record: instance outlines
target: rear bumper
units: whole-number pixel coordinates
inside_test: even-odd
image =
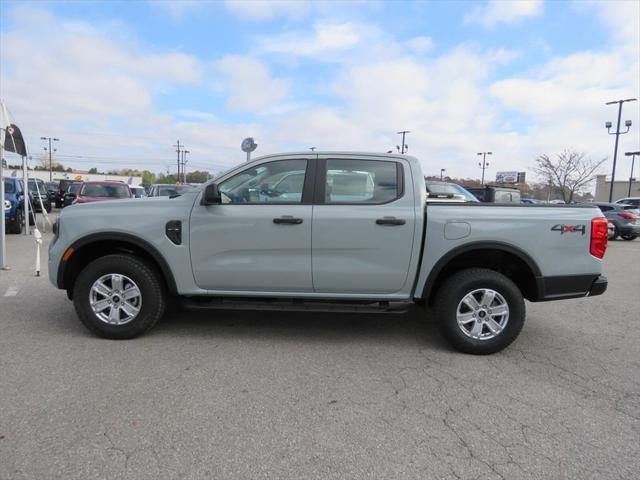
[[[536,278],[538,295],[535,301],[548,301],[600,295],[606,291],[608,283],[606,276],[598,274],[589,274],[585,275],[575,275],[544,277],[540,277]]]
[[[640,237],[640,225],[620,225],[616,228],[618,228],[618,233],[624,235],[639,235]]]

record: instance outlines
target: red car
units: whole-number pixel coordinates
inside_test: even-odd
[[[89,182],[84,182],[73,203],[76,204],[89,203],[99,201],[132,198],[132,194],[128,186],[122,182],[112,181],[91,181]]]

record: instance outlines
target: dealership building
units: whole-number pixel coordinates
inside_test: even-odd
[[[617,179],[614,183],[613,190],[612,201],[629,196],[634,197],[640,197],[640,181],[635,177],[631,183],[631,191],[629,195],[629,178],[625,179]],[[595,201],[606,202],[609,200],[609,194],[611,186],[611,177],[604,175],[598,175],[596,178],[596,184]]]

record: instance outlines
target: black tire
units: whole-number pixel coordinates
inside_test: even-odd
[[[19,208],[16,213],[16,219],[12,222],[6,223],[6,233],[11,234],[21,234],[22,232],[24,220],[23,219],[24,214]]]
[[[30,226],[34,226],[36,223],[36,213],[31,210],[29,212],[29,224]]]
[[[136,337],[151,329],[163,315],[166,307],[166,297],[164,285],[161,277],[157,270],[144,260],[130,255],[118,254],[112,254],[97,259],[88,264],[80,273],[75,281],[73,295],[75,309],[81,321],[90,331],[104,338],[117,339],[128,339]],[[127,323],[120,325],[109,324],[99,318],[94,312],[90,303],[90,294],[92,286],[96,280],[107,274],[119,274],[130,278],[138,287],[140,291],[142,302],[140,310],[136,317]]]
[[[52,209],[53,208],[51,204],[48,204],[45,208],[47,213],[51,213]]]
[[[630,234],[626,234],[624,235],[620,235],[622,239],[627,241],[631,241],[637,238],[637,235]]]
[[[480,355],[495,353],[507,347],[517,338],[523,326],[525,318],[525,308],[523,296],[518,287],[507,277],[495,271],[482,268],[470,268],[456,273],[449,277],[436,293],[435,304],[435,311],[437,320],[445,337],[458,350],[465,353]],[[508,319],[502,331],[492,338],[484,339],[475,339],[463,332],[463,327],[458,325],[457,315],[458,307],[466,295],[478,289],[490,289],[500,294],[508,306]],[[488,327],[482,326],[483,332],[489,332]]]

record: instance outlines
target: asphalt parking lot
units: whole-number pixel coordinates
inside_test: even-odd
[[[435,322],[416,309],[409,315],[353,315],[249,312],[172,313],[145,337],[129,341],[98,340],[82,327],[66,295],[49,284],[46,274],[46,233],[43,277],[33,277],[33,239],[15,235],[7,236],[11,271],[0,273],[0,479],[208,479],[212,478],[337,479],[355,478],[396,479],[638,479],[640,461],[640,240],[611,242],[604,264],[610,289],[601,297],[528,305],[528,320],[520,337],[507,351],[485,358],[454,353],[438,334]]]

